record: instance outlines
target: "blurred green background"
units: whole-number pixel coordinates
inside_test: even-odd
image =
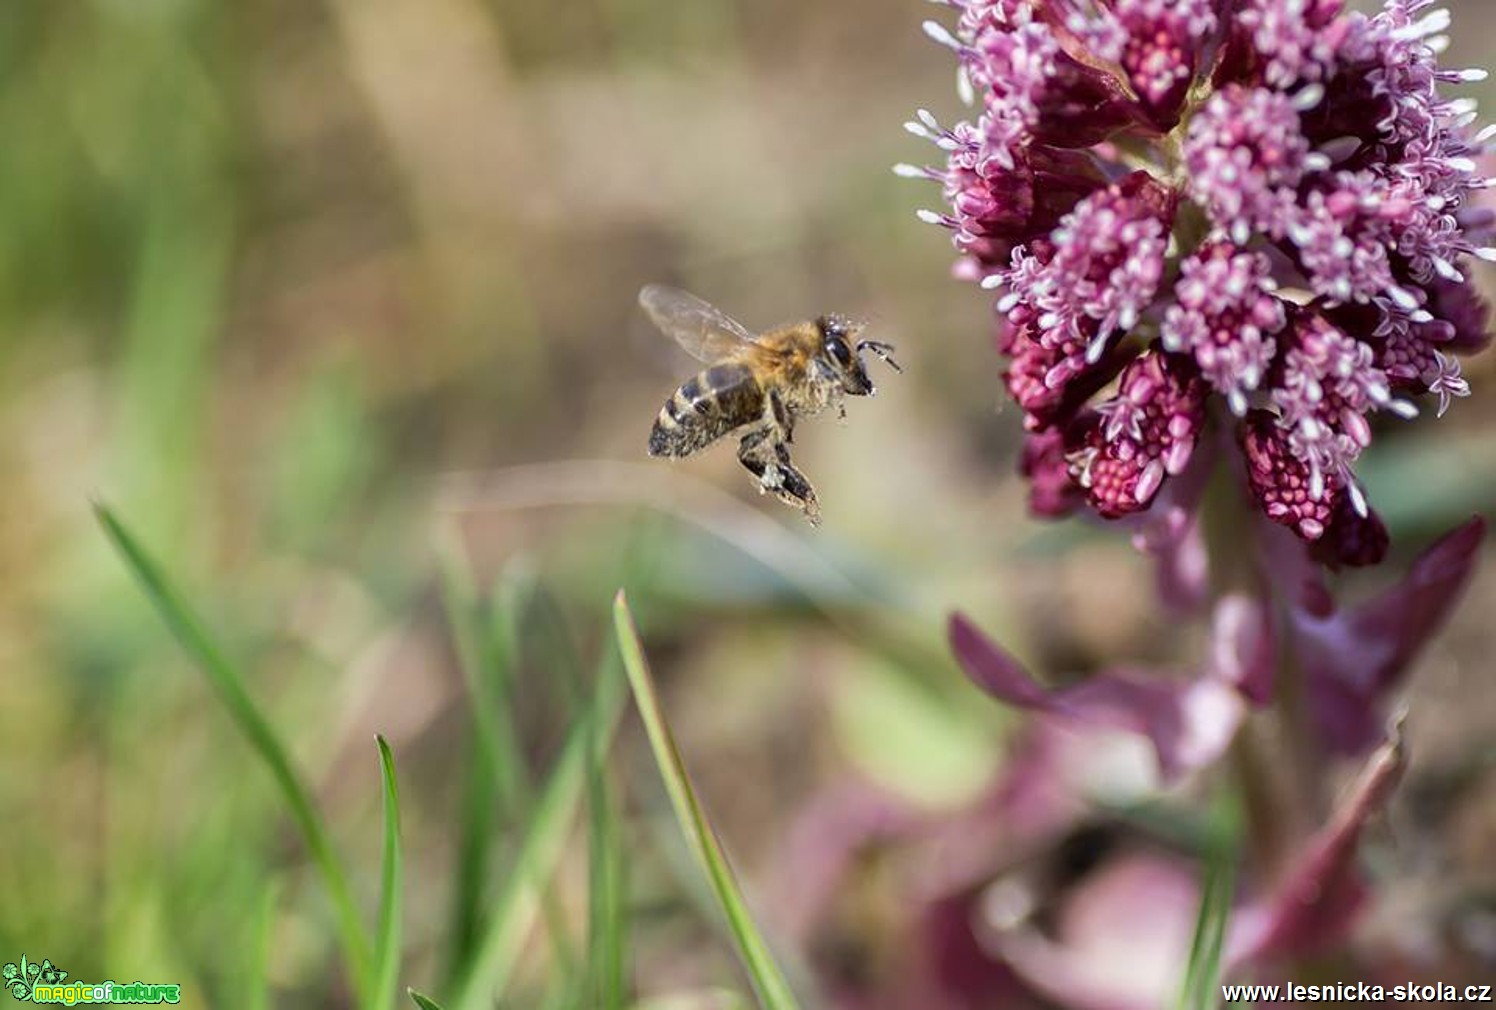
[[[1192,662],[1201,640],[1154,611],[1145,561],[1112,529],[1029,522],[1012,472],[1020,422],[1002,407],[987,296],[950,280],[947,236],[912,215],[938,198],[888,168],[934,154],[899,128],[917,105],[956,118],[952,64],[918,29],[935,8],[910,0],[567,0],[257,0],[15,0],[0,10],[0,738],[0,959],[46,956],[76,977],[181,980],[194,1006],[251,1006],[264,959],[274,1006],[346,1005],[327,905],[271,780],[142,598],[90,515],[91,498],[106,499],[163,562],[236,658],[309,779],[370,915],[378,888],[380,790],[372,735],[388,736],[402,771],[408,882],[404,982],[441,991],[456,940],[465,785],[474,759],[470,710],[451,624],[451,581],[468,581],[490,631],[488,601],[519,591],[522,645],[506,706],[532,778],[549,766],[585,680],[606,650],[611,592],[628,583],[697,787],[755,894],[798,810],[827,787],[867,779],[934,809],[973,798],[1000,763],[1007,718],[960,681],[942,646],[943,614],[959,604],[1045,672],[1074,673],[1114,658]],[[694,290],[754,326],[842,310],[898,345],[905,376],[879,376],[880,396],[804,428],[796,456],[820,488],[826,521],[819,532],[753,491],[726,448],[674,466],[643,458],[651,418],[692,365],[647,326],[634,293],[657,280]],[[666,815],[657,775],[630,715],[609,770],[623,807],[637,988],[654,994],[743,986]],[[1399,546],[1385,577],[1434,534],[1496,500],[1496,372],[1488,355],[1467,365],[1475,397],[1379,437],[1363,472]],[[1490,675],[1496,576],[1487,569],[1418,674],[1411,726],[1416,773],[1462,762],[1496,718]],[[1439,879],[1496,843],[1496,786],[1439,830]],[[1496,40],[1491,6],[1457,2],[1454,65],[1478,64]],[[554,963],[539,938],[528,951],[515,1005],[539,1005]],[[562,919],[579,900],[580,849],[557,872]],[[502,867],[513,838],[501,816],[491,827],[492,867]]]

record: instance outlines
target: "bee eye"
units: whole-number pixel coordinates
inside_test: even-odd
[[[850,367],[852,362],[852,356],[850,348],[846,340],[839,336],[834,336],[826,341],[827,350],[836,363],[844,368]]]

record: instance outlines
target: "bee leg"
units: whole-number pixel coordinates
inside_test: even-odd
[[[744,435],[740,440],[738,455],[740,462],[756,476],[762,478],[768,467],[774,461],[771,446],[770,432],[765,428],[759,428]]]
[[[767,404],[768,422],[777,433],[777,441],[784,444],[790,444],[793,440],[793,419],[778,390],[771,390],[766,398]]]
[[[761,493],[772,492],[781,502],[800,509],[813,524],[819,523],[819,505],[813,488],[805,477],[792,463],[787,445],[775,439],[772,432],[762,429],[746,436],[740,441],[739,458],[744,467],[757,478]]]
[[[787,489],[791,480],[790,473],[795,472],[792,466],[787,466],[789,460],[788,451],[768,429],[760,429],[744,437],[741,441],[738,455],[741,463],[757,480],[761,493],[772,492],[782,500],[791,500],[785,496],[794,494]],[[792,503],[798,504],[799,499],[795,498]]]
[[[740,442],[738,457],[743,466],[758,480],[761,493],[778,487],[781,482],[778,466],[770,448],[770,437],[768,429],[761,429],[744,436]]]
[[[777,494],[781,501],[800,508],[807,519],[813,525],[820,525],[820,512],[818,499],[813,487],[805,476],[791,462],[788,447],[782,443],[774,445],[776,461],[782,477],[782,482]]]

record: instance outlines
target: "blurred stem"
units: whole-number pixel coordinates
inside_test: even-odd
[[[1305,762],[1303,737],[1292,708],[1297,704],[1294,661],[1288,643],[1278,640],[1273,675],[1275,693],[1273,719],[1249,718],[1237,734],[1230,751],[1230,768],[1242,801],[1245,838],[1244,856],[1252,860],[1257,871],[1270,875],[1290,854],[1304,798],[1312,764]],[[1238,471],[1229,464],[1218,467],[1202,504],[1201,520],[1209,559],[1212,598],[1217,601],[1230,594],[1244,594],[1257,599],[1275,632],[1287,626],[1259,565],[1263,546],[1257,534],[1259,520],[1245,494]],[[1274,759],[1285,754],[1287,761]]]
[[[1201,521],[1209,562],[1208,570],[1211,583],[1211,598],[1216,600],[1233,593],[1242,593],[1267,599],[1255,563],[1258,547],[1255,537],[1251,536],[1252,520],[1236,476],[1228,464],[1217,466],[1208,486],[1201,508]],[[1227,460],[1230,454],[1222,453]]]
[[[1268,755],[1271,749],[1270,741],[1263,740],[1258,723],[1247,723],[1236,736],[1230,752],[1231,768],[1239,790],[1244,811],[1244,833],[1248,843],[1243,849],[1244,856],[1252,861],[1256,870],[1270,875],[1272,867],[1281,865],[1292,850],[1281,820],[1274,814],[1282,805],[1281,787],[1275,781]]]
[[[1282,632],[1289,628],[1292,619],[1287,601],[1271,599],[1273,628],[1281,630],[1276,644],[1278,658],[1275,685],[1274,712],[1284,739],[1289,773],[1286,777],[1292,788],[1285,829],[1312,830],[1327,806],[1324,777],[1318,774],[1325,756],[1318,744],[1306,690],[1304,674],[1290,640]]]

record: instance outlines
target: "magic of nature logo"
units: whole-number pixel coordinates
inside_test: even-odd
[[[31,961],[23,954],[18,962],[6,963],[0,971],[4,987],[17,1000],[38,1003],[55,1003],[68,1005],[95,1003],[136,1004],[147,1003],[179,1003],[181,986],[174,983],[148,983],[144,982],[120,983],[113,980],[94,983],[67,981],[68,972],[56,966],[47,958],[39,963]]]

